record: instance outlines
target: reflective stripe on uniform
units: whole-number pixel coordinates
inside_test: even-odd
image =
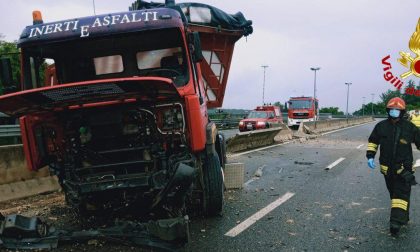
[[[390,207],[395,208],[399,208],[404,210],[407,211],[408,206],[408,202],[404,200],[400,199],[392,199],[392,206]]]
[[[369,142],[367,147],[367,151],[371,151],[376,152],[377,150],[378,145],[373,143]]]
[[[387,175],[388,170],[388,166],[382,165],[380,165],[381,171],[382,174]]]
[[[420,115],[416,116],[414,113],[411,118],[411,122],[417,126],[418,127],[420,127]]]

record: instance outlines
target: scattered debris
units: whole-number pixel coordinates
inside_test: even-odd
[[[87,242],[88,245],[96,246],[101,245],[101,241],[108,241],[119,242],[126,245],[136,245],[164,251],[171,251],[179,248],[189,241],[189,230],[188,226],[189,222],[188,216],[169,219],[165,219],[143,223],[128,221],[116,221],[115,226],[79,231],[59,230],[43,222],[37,217],[27,217],[20,215],[12,215],[2,216],[0,213],[0,248],[19,250],[28,249],[36,250],[57,248],[59,243],[64,242]]]
[[[267,165],[263,165],[263,166],[258,167],[254,174],[254,177],[261,177],[263,173],[263,171],[266,166]]]
[[[308,162],[294,161],[294,164],[303,165],[311,165],[315,163],[311,162]]]

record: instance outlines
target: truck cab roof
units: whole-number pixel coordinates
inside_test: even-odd
[[[18,42],[18,47],[34,44],[38,44],[44,42],[58,42],[86,38],[100,37],[122,33],[126,33],[157,29],[183,27],[183,23],[179,12],[175,10],[167,8],[159,8],[155,9],[142,10],[94,16],[84,17],[48,23],[43,23],[25,27]]]

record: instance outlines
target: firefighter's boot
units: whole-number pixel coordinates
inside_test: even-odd
[[[397,236],[401,228],[401,225],[399,223],[391,222],[390,225],[390,232],[392,236]]]

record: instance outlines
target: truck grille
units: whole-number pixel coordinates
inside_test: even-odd
[[[308,117],[309,113],[293,113],[293,115],[295,118],[298,117]]]

